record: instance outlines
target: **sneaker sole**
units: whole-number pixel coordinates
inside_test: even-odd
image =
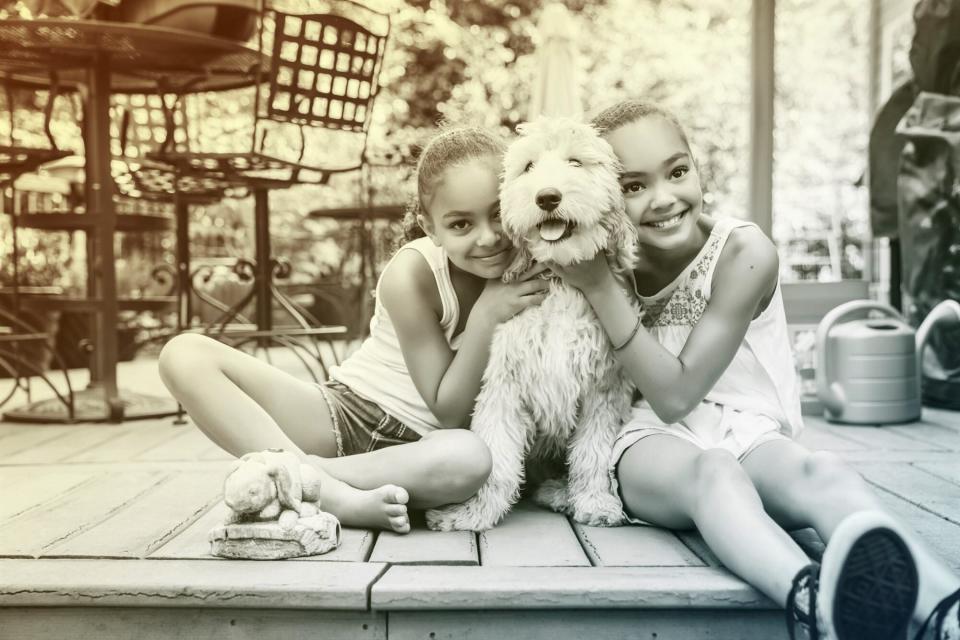
[[[918,593],[918,574],[912,555],[902,538],[892,529],[878,527],[867,531],[853,541],[843,562],[836,584],[830,615],[837,640],[891,640],[904,638],[915,607]]]

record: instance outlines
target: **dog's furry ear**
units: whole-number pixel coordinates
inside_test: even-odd
[[[504,272],[502,278],[503,282],[509,283],[517,280],[519,276],[529,269],[533,263],[533,259],[531,253],[522,240],[517,245],[516,254],[511,263]]]
[[[603,216],[601,222],[608,230],[608,241],[606,252],[611,259],[611,263],[616,273],[620,275],[631,272],[637,263],[637,247],[638,239],[637,230],[626,214],[623,203],[617,203],[614,209]]]

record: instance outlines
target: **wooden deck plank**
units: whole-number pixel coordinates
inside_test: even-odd
[[[386,640],[386,614],[363,612],[251,609],[204,609],[121,607],[90,607],[22,608],[0,607],[0,626],[4,638],[94,640],[168,640],[175,638],[194,640],[220,640],[224,638],[268,640],[353,640]]]
[[[3,464],[11,465],[18,464],[28,464],[51,463],[62,461],[76,454],[85,452],[123,434],[116,426],[93,426],[89,427],[78,427],[69,433],[53,440],[41,446],[35,446],[3,459]]]
[[[708,546],[698,531],[678,531],[676,535],[695,555],[699,557],[704,564],[709,567],[723,567],[722,563]]]
[[[479,533],[479,552],[481,564],[485,566],[519,566],[564,567],[590,566],[590,562],[565,516],[538,507],[527,502],[520,502],[495,529]]]
[[[46,548],[42,555],[61,557],[94,557],[139,558],[144,557],[192,523],[220,499],[222,475],[216,471],[167,475],[163,482],[125,508],[114,513],[100,523],[58,544]],[[123,482],[123,475],[117,475],[116,482]]]
[[[342,529],[341,543],[339,547],[324,554],[295,559],[298,561],[315,562],[362,562],[367,560],[378,536],[377,532],[372,530],[346,527]]]
[[[0,447],[5,446],[4,440],[13,435],[27,431],[36,430],[36,429],[33,425],[6,423],[0,424]]]
[[[870,483],[883,488],[911,503],[960,525],[960,488],[949,481],[905,463],[896,464],[859,464],[854,466]]]
[[[49,559],[0,559],[0,607],[96,606],[183,607],[253,607],[295,609],[367,610],[369,587],[385,569],[385,565],[376,563],[313,563],[307,572],[301,563],[292,562],[171,560]]]
[[[528,567],[391,566],[371,590],[371,605],[374,610],[450,609],[657,608],[689,607],[693,608],[750,609],[777,608],[775,604],[757,591],[725,570],[706,567]]]
[[[839,434],[828,431],[808,416],[804,416],[806,427],[797,438],[797,442],[811,450],[848,451],[863,451],[867,449],[863,444],[843,437]]]
[[[0,464],[5,464],[7,459],[22,452],[38,446],[48,445],[57,439],[65,436],[78,427],[72,426],[38,426],[26,430],[18,431],[0,441]]]
[[[11,482],[1,480],[3,487],[3,499],[0,503],[0,522],[4,522],[31,509],[40,507],[45,503],[89,481],[94,477],[95,473],[58,468],[41,474],[31,473]]]
[[[388,614],[389,640],[458,640],[465,638],[473,640],[555,640],[562,638],[588,638],[592,640],[618,640],[626,638],[641,640],[707,640],[742,639],[787,640],[787,635],[782,612],[770,610],[657,610],[653,609],[631,610],[605,610],[592,611],[555,609],[547,611],[488,610],[482,611],[393,611]]]
[[[155,425],[150,425],[148,429],[143,427],[139,427],[131,429],[101,445],[67,458],[68,462],[110,462],[131,460],[151,449],[172,440],[181,434],[183,428]]]
[[[937,445],[901,435],[886,426],[878,426],[831,425],[826,428],[827,432],[858,442],[871,449],[878,449],[908,451],[937,451],[943,449]]]
[[[85,484],[76,491],[49,502],[42,508],[31,511],[0,526],[0,556],[31,556],[40,554],[47,547],[66,539],[100,523],[111,514],[147,492],[163,479],[162,473],[146,472],[124,474],[122,483],[110,475],[101,476]]]
[[[957,452],[949,451],[896,451],[874,450],[865,449],[861,451],[835,452],[839,457],[851,463],[862,462],[904,462],[908,463],[923,462],[951,462],[957,460]]]
[[[955,430],[933,422],[919,422],[906,425],[899,425],[886,427],[891,431],[909,438],[929,443],[941,449],[953,451],[960,451],[960,431]]]
[[[702,560],[677,538],[674,532],[656,527],[644,526],[627,526],[607,528],[586,526],[575,522],[573,527],[583,547],[594,566],[620,567],[641,566],[706,566]]]
[[[943,409],[928,407],[924,407],[922,417],[923,422],[928,422],[949,428],[960,433],[960,411],[954,411]]]
[[[951,482],[956,485],[960,486],[960,463],[955,462],[924,462],[915,464],[914,466]]]
[[[917,506],[910,502],[883,489],[879,489],[878,494],[885,507],[893,514],[905,522],[932,551],[944,559],[950,569],[956,572],[960,572],[960,527],[943,518]]]
[[[236,458],[215,444],[212,444],[197,457],[201,460],[235,460]]]
[[[214,557],[210,555],[209,531],[214,527],[223,524],[229,509],[220,499],[213,506],[187,527],[148,554],[149,559],[210,559]]]
[[[200,431],[194,427],[183,427],[183,432],[176,437],[135,456],[133,460],[148,461],[187,460],[197,460],[209,447],[212,442]]]
[[[474,565],[478,565],[479,561],[476,534],[468,531],[439,532],[422,529],[413,529],[409,534],[401,535],[390,532],[380,532],[369,561],[396,564]]]

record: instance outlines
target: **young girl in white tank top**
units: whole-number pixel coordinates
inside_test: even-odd
[[[164,383],[208,437],[235,456],[275,447],[293,452],[320,471],[322,508],[336,515],[345,526],[376,527],[403,533],[409,531],[408,505],[423,509],[465,500],[476,492],[489,474],[491,455],[483,443],[466,428],[487,359],[492,333],[497,324],[543,299],[547,282],[535,277],[545,267],[534,267],[517,283],[505,284],[499,279],[512,259],[513,248],[501,230],[497,187],[504,142],[490,132],[475,128],[456,128],[439,133],[424,149],[417,165],[417,196],[408,214],[407,229],[422,237],[403,246],[387,265],[379,281],[370,338],[321,385],[308,384],[264,362],[204,336],[184,333],[167,343],[160,356],[160,372]]]
[[[633,99],[605,110],[594,121],[623,163],[621,182],[628,213],[638,228],[640,258],[633,293],[619,288],[604,257],[567,269],[553,264],[553,271],[584,292],[605,329],[622,364],[642,395],[616,441],[610,460],[612,487],[622,495],[627,514],[633,521],[680,529],[696,527],[721,562],[786,609],[790,637],[892,640],[905,637],[910,620],[953,605],[960,580],[910,532],[882,509],[878,499],[860,476],[831,454],[810,452],[792,440],[802,427],[798,392],[778,279],[779,263],[774,245],[755,225],[735,220],[716,220],[703,214],[703,201],[697,166],[682,128],[669,111]],[[811,561],[785,530],[812,526],[827,543],[821,565]]]

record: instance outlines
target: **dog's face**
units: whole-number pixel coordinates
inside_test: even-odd
[[[608,248],[615,239],[611,236],[623,221],[623,200],[618,179],[620,165],[611,147],[590,125],[563,118],[544,118],[517,127],[520,137],[510,145],[504,159],[504,179],[500,188],[502,226],[516,246],[528,251],[532,259],[566,265],[592,258],[600,251]]]

